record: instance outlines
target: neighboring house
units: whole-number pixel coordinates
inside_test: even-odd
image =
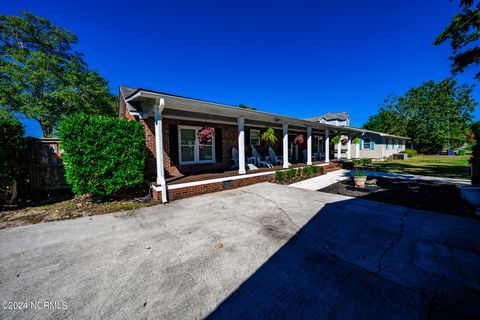
[[[346,112],[333,113],[329,112],[321,116],[313,117],[305,119],[321,123],[327,123],[333,125],[345,127],[345,126],[363,131],[362,135],[359,135],[361,142],[355,149],[352,155],[353,157],[370,158],[377,160],[382,160],[402,151],[404,151],[406,147],[406,142],[409,138],[363,129],[349,126],[350,118]],[[341,154],[347,153],[347,146],[344,145],[340,145]],[[338,145],[334,147],[335,153],[338,153],[339,147]],[[342,135],[342,139],[348,137]]]
[[[324,114],[323,115],[314,117],[306,118],[306,120],[308,120],[321,123],[329,124],[339,126],[349,126],[350,122],[350,118],[347,112],[338,112],[336,113],[328,112]]]
[[[272,181],[275,177],[275,171],[293,166],[298,167],[307,165],[328,166],[331,159],[349,159],[361,157],[367,145],[363,142],[363,147],[351,145],[351,138],[344,146],[345,152],[333,154],[330,139],[332,135],[355,136],[361,137],[370,132],[363,129],[345,126],[339,126],[226,105],[149,90],[120,87],[119,102],[119,117],[143,122],[144,126],[148,156],[145,178],[152,185],[154,198],[165,201],[266,181]],[[278,141],[271,146],[260,140],[260,135],[268,128],[273,128]],[[207,128],[212,134],[212,139],[206,143],[200,143],[199,132]],[[305,137],[305,143],[298,145],[294,144],[295,137],[300,134]],[[272,168],[259,168],[269,162],[276,166]],[[269,157],[269,147],[277,157]],[[263,158],[254,157],[255,149]]]

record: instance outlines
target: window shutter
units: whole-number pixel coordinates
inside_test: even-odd
[[[215,158],[217,163],[223,162],[223,157],[222,138],[222,129],[220,128],[215,128]]]
[[[178,165],[179,163],[179,157],[178,153],[179,143],[178,130],[178,126],[174,124],[171,124],[167,127],[169,127],[169,153],[171,165]]]
[[[363,139],[360,139],[359,148],[361,151],[363,148]]]
[[[371,150],[373,151],[375,148],[375,142],[372,140],[371,139],[370,146]]]

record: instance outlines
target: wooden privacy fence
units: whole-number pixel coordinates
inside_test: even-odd
[[[61,190],[68,191],[70,188],[66,182],[64,174],[64,166],[60,156],[62,152],[59,145],[60,140],[55,138],[44,138],[40,139],[34,138],[27,138],[27,146],[22,163],[23,171],[23,187],[18,191],[27,193],[31,195],[42,195],[42,193],[48,193]]]

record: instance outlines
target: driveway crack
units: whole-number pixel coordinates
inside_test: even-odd
[[[380,274],[385,256],[401,241],[404,235],[405,229],[405,221],[407,217],[411,210],[412,209],[409,209],[404,212],[400,218],[400,222],[398,227],[399,229],[399,233],[398,237],[387,246],[384,249],[381,253],[377,262],[377,269],[376,274]]]
[[[294,222],[286,211],[281,207],[272,199],[266,197],[259,194],[243,190],[241,191],[244,193],[245,193],[253,195],[261,198],[275,205],[276,208],[284,214],[287,218],[290,224],[297,228],[297,231],[301,228]]]

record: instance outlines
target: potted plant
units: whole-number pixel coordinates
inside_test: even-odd
[[[266,131],[261,134],[260,139],[263,141],[272,145],[277,141],[277,137],[276,136],[273,128],[268,128]]]
[[[360,138],[357,136],[355,136],[351,141],[351,142],[353,145],[360,144]]]
[[[198,131],[199,147],[202,148],[206,145],[212,142],[213,137],[215,132],[215,129],[211,127],[206,127]]]
[[[367,177],[366,173],[360,170],[356,170],[353,174],[353,178],[355,185],[355,187],[360,188],[364,188],[366,183]]]
[[[339,135],[335,135],[333,138],[332,136],[331,143],[336,144],[338,144],[339,143],[341,138],[340,137]]]
[[[294,144],[298,145],[302,145],[304,142],[304,136],[302,134],[298,134],[295,138],[294,140]]]

